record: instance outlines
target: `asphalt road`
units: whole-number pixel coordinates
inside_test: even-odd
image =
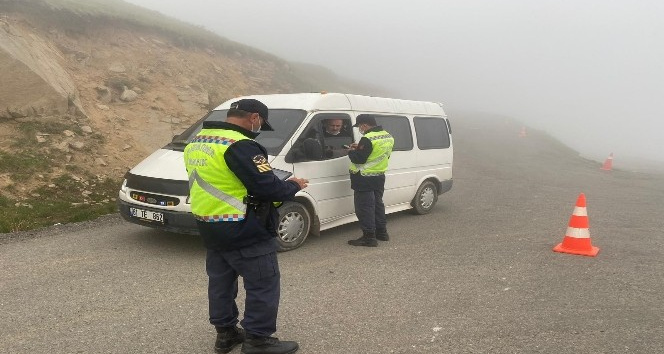
[[[356,223],[324,232],[321,237],[309,239],[300,249],[279,255],[282,274],[282,296],[277,337],[299,341],[303,353],[664,353],[664,176],[624,171],[601,171],[598,163],[581,159],[572,151],[536,131],[523,138],[518,137],[520,126],[507,120],[479,120],[469,116],[454,118],[455,178],[453,190],[442,197],[431,215],[418,216],[405,212],[388,216],[392,240],[373,249],[349,247],[345,241],[360,235]],[[0,235],[0,353],[213,353],[214,330],[208,323],[203,249],[199,237],[164,233],[127,223],[114,214],[92,222],[60,226],[34,232]],[[579,192],[586,194],[592,242],[601,249],[595,258],[556,253],[551,248],[562,241]]]

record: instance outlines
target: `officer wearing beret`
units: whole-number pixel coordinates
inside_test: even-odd
[[[308,180],[294,177],[284,181],[277,178],[267,160],[267,150],[253,139],[263,130],[274,130],[268,121],[268,108],[260,101],[253,99],[242,99],[232,104],[225,122],[204,122],[202,130],[185,148],[184,157],[189,177],[191,210],[197,220],[199,230],[207,250],[206,269],[209,280],[208,290],[210,323],[216,327],[217,335],[215,346],[216,352],[227,353],[242,342],[242,353],[252,354],[267,353],[294,353],[299,348],[295,341],[282,341],[270,336],[275,332],[280,294],[280,274],[277,259],[276,227],[278,223],[278,213],[274,203],[292,199],[297,192],[307,186]],[[235,301],[238,290],[238,276],[242,276],[246,295],[244,317],[240,323],[243,329],[237,327],[239,311]]]
[[[348,241],[349,245],[358,246],[377,247],[377,240],[388,241],[389,237],[386,226],[385,208],[383,198],[385,179],[385,174],[394,144],[394,138],[380,126],[378,126],[374,117],[370,115],[364,114],[358,116],[355,125],[363,136],[358,143],[351,144],[348,156],[351,160],[350,173],[351,187],[354,193],[355,212],[362,230],[363,234],[360,238]]]

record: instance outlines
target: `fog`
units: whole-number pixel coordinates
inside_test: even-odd
[[[127,0],[133,3],[206,28],[227,38],[274,54],[287,60],[317,64],[328,68],[340,75],[383,87],[400,98],[443,102],[452,120],[462,118],[465,112],[480,112],[515,118],[534,128],[544,130],[585,156],[602,161],[610,152],[615,154],[614,167],[628,161],[654,160],[656,166],[664,166],[663,118],[664,98],[664,3],[656,0],[624,1],[608,0],[502,0],[467,1],[463,0],[358,1],[340,0],[323,2],[300,0],[263,1],[253,0],[231,1],[196,0]]]

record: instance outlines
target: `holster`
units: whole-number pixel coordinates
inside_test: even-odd
[[[259,223],[264,226],[267,226],[267,222],[269,217],[270,211],[271,202],[265,202],[256,200],[253,196],[249,195],[244,197],[243,203],[247,204],[247,208],[254,210],[257,219]]]

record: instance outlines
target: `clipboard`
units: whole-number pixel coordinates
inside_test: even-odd
[[[293,174],[292,172],[275,168],[272,168],[272,170],[277,177],[281,180],[285,180],[292,176]]]

